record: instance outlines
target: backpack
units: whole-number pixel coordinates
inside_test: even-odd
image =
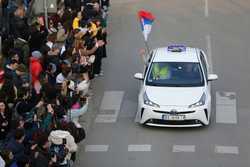
[[[73,137],[76,143],[78,143],[85,139],[86,135],[84,128],[80,127],[77,127],[74,122],[70,122],[66,123],[66,129]]]
[[[75,138],[75,142],[78,143],[85,139],[86,135],[85,130],[82,128],[77,128],[76,132],[77,132],[76,136],[74,136]]]
[[[67,160],[65,159],[67,154],[68,154],[68,151],[65,145],[66,143],[66,139],[63,139],[63,143],[61,144],[57,144],[59,145],[52,143],[51,145],[48,152],[49,152],[50,157],[52,157],[56,156],[57,162],[60,165],[67,164]]]

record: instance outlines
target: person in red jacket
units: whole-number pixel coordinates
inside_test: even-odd
[[[32,82],[32,86],[38,95],[39,93],[40,95],[41,86],[40,79],[40,75],[43,70],[42,68],[41,61],[42,56],[41,52],[37,51],[34,51],[33,50],[32,55],[30,59],[30,70]]]

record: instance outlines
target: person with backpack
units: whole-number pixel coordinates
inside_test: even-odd
[[[68,131],[74,138],[74,139],[77,144],[81,142],[81,141],[85,139],[86,135],[84,128],[78,123],[76,125],[76,123],[72,121],[70,122],[64,123],[60,123],[65,126],[62,126],[62,130]]]
[[[76,143],[75,142],[74,138],[68,131],[60,130],[52,130],[48,138],[48,140],[51,144],[49,149],[49,153],[52,157],[56,155],[57,162],[59,165],[61,167],[61,166],[66,167],[70,164],[71,156],[71,154],[77,151],[78,147]]]

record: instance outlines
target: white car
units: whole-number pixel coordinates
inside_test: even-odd
[[[134,77],[142,81],[142,83],[138,98],[138,104],[137,119],[139,123],[151,126],[172,127],[195,127],[209,125],[211,110],[211,105],[210,82],[218,78],[217,74],[209,74],[209,67],[205,53],[201,50],[197,48],[192,48],[181,45],[173,45],[171,46],[154,49],[148,56],[146,65],[143,73],[136,73]]]

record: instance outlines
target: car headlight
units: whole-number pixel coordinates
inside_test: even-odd
[[[151,101],[148,97],[145,91],[143,95],[144,104],[150,106],[155,107],[159,107],[157,108],[161,107],[157,104]]]
[[[207,94],[203,93],[199,101],[193,104],[189,105],[189,108],[192,108],[204,105],[206,101],[206,95]]]

